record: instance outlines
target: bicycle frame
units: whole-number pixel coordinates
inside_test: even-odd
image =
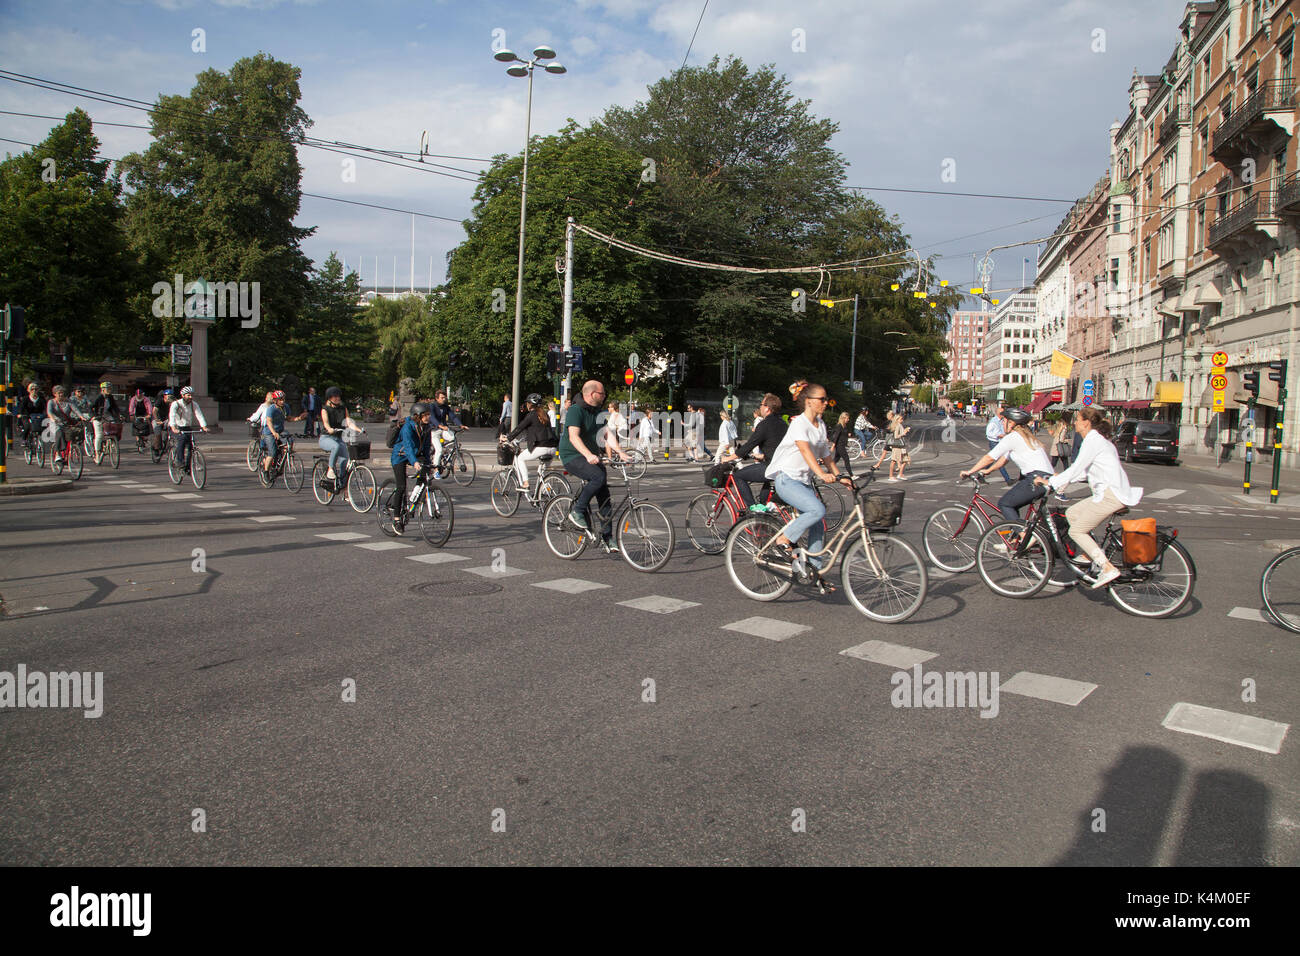
[[[860,534],[865,553],[875,574],[879,575],[885,572],[874,553],[870,529],[866,526],[861,493],[855,489],[855,502],[851,517],[842,523],[818,551],[804,551],[807,558],[820,557],[830,554],[829,560],[817,573],[828,576],[837,561],[844,547],[855,534]],[[777,535],[773,535],[754,557],[755,561],[768,570],[788,573],[794,570],[793,566],[783,561],[774,562],[763,555],[775,545]],[[788,525],[793,517],[785,517],[782,528]]]

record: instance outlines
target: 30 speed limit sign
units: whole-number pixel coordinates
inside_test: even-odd
[[[1217,391],[1222,391],[1226,389],[1228,384],[1227,376],[1221,374],[1217,374],[1211,377],[1211,388]]]

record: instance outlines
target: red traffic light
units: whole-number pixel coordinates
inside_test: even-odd
[[[624,377],[625,383],[630,386],[632,385],[635,379],[635,372],[631,369],[626,369]]]

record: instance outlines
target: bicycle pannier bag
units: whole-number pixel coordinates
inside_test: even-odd
[[[1123,546],[1124,562],[1129,565],[1147,564],[1155,561],[1158,553],[1157,527],[1155,517],[1122,521]]]
[[[386,437],[386,443],[388,448],[395,448],[403,422],[399,421],[392,421],[388,427]]]

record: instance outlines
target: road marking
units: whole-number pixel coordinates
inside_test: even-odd
[[[1180,489],[1164,488],[1156,491],[1145,493],[1145,499],[1170,499],[1182,494],[1187,489]]]
[[[348,541],[364,539],[371,537],[370,535],[357,532],[347,531],[342,532],[326,533],[320,533],[315,536],[317,537],[329,540],[342,541]]]
[[[526,571],[519,567],[504,567],[499,570],[490,565],[486,567],[464,567],[459,570],[466,571],[473,575],[477,575],[481,578],[512,578],[516,575],[531,575],[533,571]]]
[[[862,660],[905,669],[937,657],[937,653],[877,640],[873,640],[842,650],[840,654]]]
[[[571,594],[577,594],[591,590],[608,588],[610,585],[573,578],[564,578],[541,582],[536,582],[531,586],[549,589]]]
[[[685,601],[674,598],[654,595],[616,603],[622,606],[654,613],[663,614],[672,613],[692,607],[699,606],[698,602]]]
[[[129,480],[123,479],[113,479],[106,482],[106,483],[118,485],[133,485],[138,483]]]
[[[191,506],[202,509],[229,508],[234,507],[234,503],[228,502],[196,502]]]
[[[1000,692],[1011,693],[1069,705],[1076,706],[1094,690],[1098,685],[1086,682],[1028,672],[1019,672],[1000,684]]]
[[[1288,724],[1178,701],[1161,723],[1165,728],[1237,745],[1267,753],[1278,754],[1283,739],[1289,729]]]
[[[222,511],[222,515],[245,515],[257,513],[257,509],[238,509],[236,510]]]
[[[192,493],[174,493],[170,494],[164,494],[162,497],[167,500],[182,500],[198,498],[199,495]]]
[[[138,491],[155,494],[164,493],[170,490],[168,487],[164,487],[144,485],[141,485],[133,489]]]
[[[1269,623],[1268,620],[1260,610],[1246,607],[1234,607],[1229,611],[1227,616],[1231,618],[1264,623]]]
[[[352,546],[373,551],[381,551],[410,548],[414,546],[404,541],[380,541],[355,544]]]
[[[296,520],[295,516],[279,515],[271,515],[265,516],[255,517],[248,519],[260,523],[265,523]]]
[[[444,552],[436,552],[433,553],[410,556],[406,559],[429,564],[435,564],[467,560],[467,557],[455,554]]]
[[[462,503],[459,507],[465,510],[476,511],[490,510],[493,507],[489,504],[479,503]]]
[[[730,630],[752,635],[775,641],[784,641],[797,634],[811,630],[809,626],[797,624],[759,616],[755,616],[723,626],[722,629]]]

